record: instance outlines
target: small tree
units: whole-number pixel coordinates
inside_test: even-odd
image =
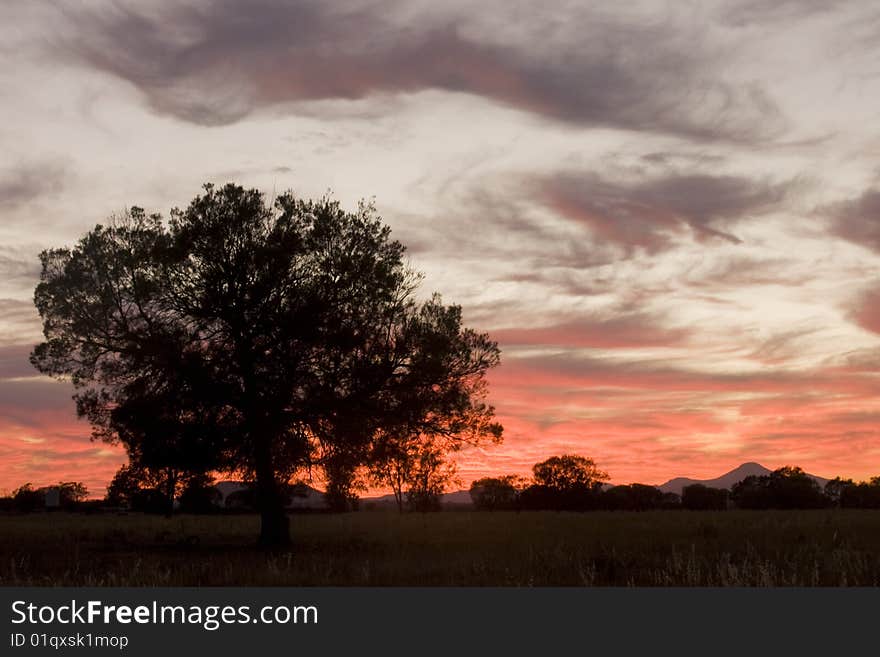
[[[592,459],[575,455],[563,455],[550,458],[533,466],[533,484],[520,493],[521,507],[528,509],[581,510],[594,509],[600,507],[603,482],[608,480],[608,474],[598,468]]]
[[[567,454],[565,455],[552,457],[533,466],[533,471],[535,484],[555,490],[562,491],[580,488],[585,489],[596,489],[601,487],[602,483],[609,479],[609,475],[598,468],[592,459],[580,456]]]
[[[78,504],[86,500],[88,496],[88,489],[84,483],[80,482],[60,482],[55,486],[58,490],[59,494],[59,503],[62,508],[69,509],[73,508]]]
[[[440,498],[448,486],[457,480],[455,464],[447,460],[445,448],[443,444],[424,436],[420,436],[402,440],[383,440],[380,445],[381,452],[375,454],[371,463],[371,475],[375,483],[391,486],[400,513],[407,505],[411,510],[424,511],[431,511],[440,509]]]
[[[486,510],[490,511],[497,510],[512,509],[516,507],[519,491],[524,487],[522,478],[515,475],[507,475],[498,478],[488,477],[473,481],[469,490],[474,506],[477,510]]]
[[[407,501],[410,508],[415,511],[427,512],[441,510],[441,497],[449,485],[457,481],[455,463],[446,460],[444,450],[430,443],[426,443],[421,446],[414,459],[408,480]]]
[[[34,489],[31,483],[26,483],[21,486],[12,492],[13,505],[16,510],[22,512],[32,512],[43,508],[45,504],[45,496],[44,492]]]
[[[835,506],[841,506],[843,500],[851,489],[857,484],[851,479],[843,479],[839,476],[825,483],[824,494],[831,504]]]
[[[857,483],[848,480],[840,489],[838,503],[842,508],[851,508],[880,509],[880,478],[874,477],[868,481],[864,481]],[[828,486],[826,486],[826,496],[828,493]],[[830,486],[834,480],[832,482],[828,482]]]

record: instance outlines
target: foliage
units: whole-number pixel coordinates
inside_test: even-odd
[[[537,486],[544,486],[555,491],[563,491],[581,488],[592,489],[599,489],[602,483],[610,478],[607,473],[598,469],[593,459],[575,455],[566,454],[561,456],[555,456],[534,465],[533,469],[534,481]]]
[[[602,507],[611,510],[642,511],[661,509],[666,505],[670,504],[670,500],[657,487],[637,484],[613,486],[602,494]]]
[[[874,477],[870,480],[856,483],[850,479],[844,480],[838,477],[828,482],[825,487],[825,494],[832,503],[843,508],[853,508],[880,509],[880,477]]]
[[[440,498],[449,485],[457,481],[455,464],[447,459],[446,445],[438,439],[423,435],[419,435],[393,439],[387,438],[378,444],[370,465],[370,475],[374,483],[387,485],[392,489],[399,511],[403,511],[405,506],[415,511],[432,511],[440,509]]]
[[[456,481],[456,468],[454,463],[446,460],[444,451],[435,444],[428,442],[422,444],[420,449],[416,452],[408,478],[408,488],[406,492],[407,503],[411,510],[424,512],[440,510],[440,498],[450,484]]]
[[[208,475],[189,472],[180,472],[173,468],[154,469],[130,463],[120,467],[108,487],[106,501],[110,506],[123,507],[139,512],[172,514],[176,500],[180,503],[182,511],[203,513],[212,511],[219,502],[219,492],[213,488],[213,478]]]
[[[61,482],[57,484],[34,489],[31,483],[26,483],[14,490],[11,495],[11,508],[21,512],[32,512],[47,508],[46,499],[47,494],[52,491],[57,495],[58,507],[67,510],[71,510],[76,508],[85,501],[88,496],[88,488],[81,482]]]
[[[475,510],[487,510],[489,511],[517,508],[519,492],[525,487],[523,479],[515,475],[507,475],[499,477],[486,477],[472,482],[469,491]]]
[[[683,488],[681,499],[682,507],[689,510],[723,510],[727,508],[729,494],[729,490],[708,487],[702,484],[692,484]]]
[[[45,504],[45,493],[41,490],[35,490],[31,483],[26,483],[13,491],[11,495],[15,509],[22,512],[29,512],[44,508]]]
[[[212,513],[218,510],[222,495],[213,484],[213,477],[206,475],[197,475],[189,477],[181,491],[179,498],[180,513]]]
[[[732,487],[730,496],[732,501],[742,509],[781,509],[820,508],[827,505],[827,499],[818,484],[799,467],[784,466],[767,475],[758,476],[752,475]]]

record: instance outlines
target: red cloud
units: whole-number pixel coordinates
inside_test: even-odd
[[[589,317],[566,321],[539,328],[513,328],[499,329],[492,332],[492,337],[503,347],[510,345],[535,345],[610,349],[623,348],[669,346],[678,345],[685,341],[689,333],[686,329],[668,328],[660,326],[657,318],[643,312],[614,317],[600,318]]]
[[[875,333],[880,334],[880,285],[867,290],[859,297],[851,310],[850,314],[853,320],[860,326],[866,330]]]

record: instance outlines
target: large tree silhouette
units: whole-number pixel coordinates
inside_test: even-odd
[[[268,207],[261,193],[230,184],[218,189],[210,186],[184,210],[172,210],[169,222],[136,208],[87,234],[73,247],[42,252],[42,274],[35,296],[46,340],[33,351],[31,361],[42,372],[71,380],[76,388],[77,411],[93,423],[96,438],[122,442],[145,463],[166,467],[176,464],[186,471],[214,469],[241,472],[254,481],[261,515],[261,543],[278,544],[290,540],[281,489],[295,471],[321,453],[346,455],[346,465],[366,462],[377,438],[393,431],[440,433],[453,442],[501,436],[490,406],[485,403],[484,371],[498,362],[498,348],[487,336],[462,328],[459,308],[444,306],[437,296],[421,304],[413,297],[419,278],[404,265],[404,250],[368,204],[349,214],[330,198],[306,202],[286,193]]]

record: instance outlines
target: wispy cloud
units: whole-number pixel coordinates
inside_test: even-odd
[[[68,180],[70,173],[67,165],[57,161],[43,161],[39,162],[27,161],[14,166],[10,166],[0,169],[0,209],[16,207],[42,197],[56,195],[64,188]]]
[[[880,252],[880,190],[874,189],[867,189],[859,197],[837,203],[827,207],[823,211],[831,220],[831,229],[832,233],[844,239],[874,251]]]
[[[735,244],[741,241],[728,227],[747,218],[779,208],[791,183],[772,184],[738,176],[716,176],[697,174],[671,175],[631,182],[606,180],[594,174],[566,172],[541,180],[537,185],[541,199],[553,211],[587,228],[598,242],[608,242],[621,246],[628,252],[639,248],[651,254],[669,248],[684,232],[698,239],[719,238]]]

